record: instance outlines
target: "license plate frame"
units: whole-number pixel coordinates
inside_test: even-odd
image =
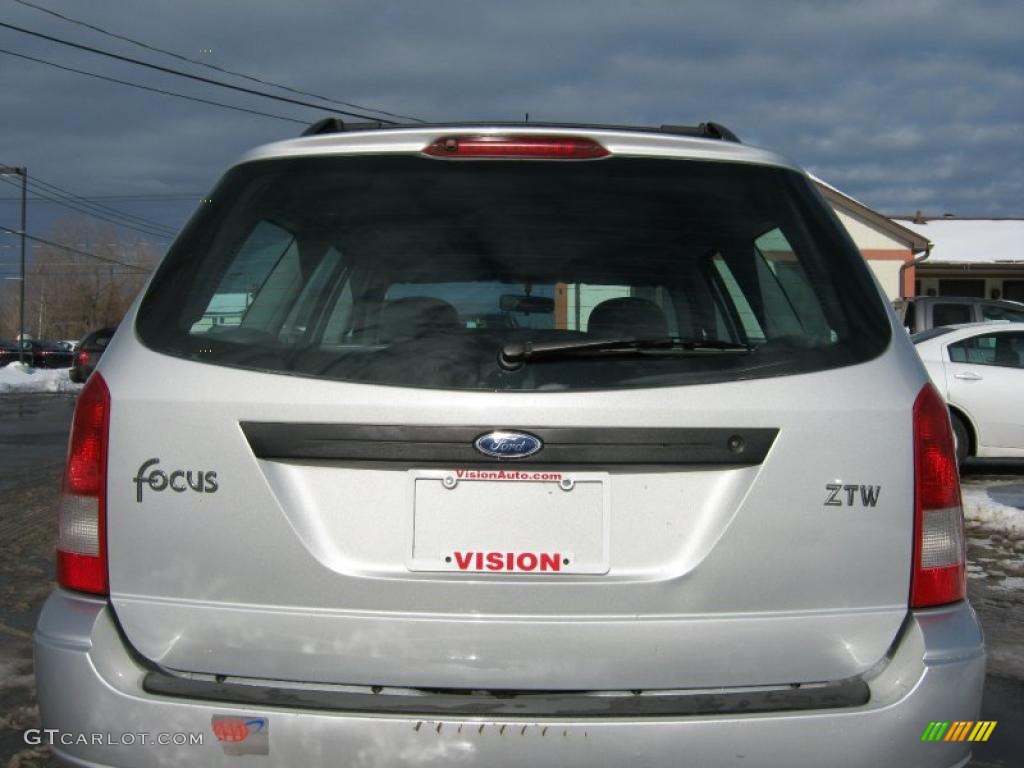
[[[405,565],[410,572],[435,573],[461,573],[475,577],[527,577],[587,575],[604,575],[610,571],[611,510],[609,473],[603,472],[558,472],[502,467],[478,469],[418,469],[407,472],[409,518]],[[501,555],[501,565],[495,569],[496,553]],[[552,567],[554,555],[558,555],[557,567]],[[486,499],[486,510],[478,507]]]

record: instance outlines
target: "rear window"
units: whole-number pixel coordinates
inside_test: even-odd
[[[981,304],[982,320],[992,322],[1024,322],[1024,307],[1018,309],[1002,305],[990,304]]]
[[[973,321],[972,305],[961,303],[936,303],[933,307],[933,326],[951,325],[968,323]]]
[[[685,160],[615,158],[585,162],[447,161],[411,156],[289,158],[255,162],[234,168],[179,238],[155,276],[140,309],[136,327],[144,343],[158,351],[210,364],[328,379],[416,387],[492,390],[582,389],[660,386],[782,375],[853,364],[880,354],[891,334],[883,305],[857,252],[806,178],[792,171],[764,166]],[[641,349],[547,355],[508,371],[499,364],[499,352],[509,344],[571,343],[617,338],[671,338],[692,343]]]

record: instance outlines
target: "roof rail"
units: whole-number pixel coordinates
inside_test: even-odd
[[[709,138],[741,143],[737,135],[720,123],[710,122],[703,122],[696,126],[674,125],[662,125],[659,129],[663,132],[702,138]]]
[[[658,129],[623,126],[581,125],[566,123],[523,123],[513,122],[504,124],[534,128],[540,127],[619,128],[627,130],[658,131],[671,134],[741,143],[739,138],[730,130],[721,124],[708,121],[695,126],[679,125],[661,125]],[[347,122],[337,117],[327,117],[313,123],[301,133],[303,137],[355,131],[414,127],[409,125],[380,122]],[[440,123],[438,124],[417,124],[416,128],[426,128],[451,125],[490,125],[495,123],[462,123],[450,124]]]
[[[332,117],[327,117],[313,123],[300,134],[303,137],[357,130],[371,130],[385,127],[387,124],[380,122],[361,122],[355,123],[351,122],[347,123],[340,118]]]

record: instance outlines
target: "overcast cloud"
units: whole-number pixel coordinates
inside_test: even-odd
[[[334,97],[433,120],[468,119],[523,119],[648,124],[721,121],[746,141],[779,151],[860,200],[882,212],[1024,217],[1024,7],[1021,3],[926,0],[835,2],[632,2],[470,1],[314,2],[176,0],[172,2],[32,0],[66,14],[212,63]],[[83,194],[205,193],[227,164],[252,145],[298,134],[302,126],[138,91],[0,55],[0,162],[28,166],[32,174]],[[326,114],[184,81],[0,29],[1,48],[104,74],[307,121]],[[174,67],[186,65],[64,22],[7,0],[0,0],[1,21]],[[195,203],[149,202],[130,209],[178,227]],[[16,226],[15,209],[8,202],[0,208],[4,226]],[[220,77],[199,67],[190,71]]]

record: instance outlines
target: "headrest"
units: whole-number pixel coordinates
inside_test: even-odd
[[[588,333],[603,337],[663,337],[668,335],[668,325],[663,310],[651,300],[633,297],[621,297],[603,301],[594,308],[589,318]]]
[[[446,301],[430,297],[406,297],[386,302],[381,309],[379,323],[379,340],[383,343],[392,343],[396,341],[408,340],[435,333],[456,330],[462,327],[455,307]]]

